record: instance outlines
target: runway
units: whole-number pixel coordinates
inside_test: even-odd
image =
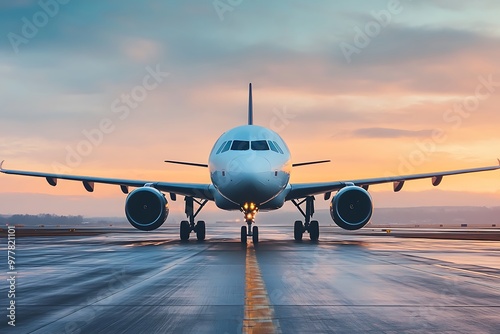
[[[207,224],[207,240],[201,243],[194,240],[184,243],[178,242],[178,227],[170,224],[159,231],[146,233],[129,229],[118,229],[87,235],[76,235],[17,237],[16,242],[16,328],[7,325],[7,284],[1,284],[2,316],[0,333],[305,333],[420,333],[424,332],[475,333],[498,333],[500,329],[500,241],[426,239],[420,233],[418,238],[392,236],[388,234],[365,235],[354,233],[340,233],[339,229],[327,226],[322,228],[319,243],[309,242],[307,234],[301,243],[292,241],[292,226],[260,226],[260,244],[243,246],[239,242],[239,224]],[[2,263],[3,282],[8,271],[5,259]],[[2,236],[2,251],[6,249],[6,238]]]

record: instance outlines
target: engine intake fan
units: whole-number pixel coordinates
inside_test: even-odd
[[[169,212],[167,199],[165,197],[160,191],[152,187],[142,187],[134,190],[127,197],[125,207],[126,216],[131,225],[139,230],[148,231],[154,230],[160,227],[165,221]]]
[[[356,186],[347,186],[338,191],[338,192],[331,201],[330,208],[330,214],[335,223],[340,227],[347,230],[357,230],[365,226],[371,218],[373,210],[372,200],[370,194],[363,188]]]

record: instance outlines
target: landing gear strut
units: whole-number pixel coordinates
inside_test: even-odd
[[[255,221],[255,216],[258,210],[257,206],[253,203],[245,203],[242,208],[242,212],[244,213],[247,226],[241,226],[241,243],[247,244],[247,236],[251,236],[254,244],[257,244],[259,240],[259,235],[258,226],[251,226]]]
[[[203,221],[198,221],[195,225],[195,219],[198,214],[208,201],[209,200],[205,200],[199,201],[191,197],[185,197],[185,212],[187,217],[189,221],[185,220],[180,222],[180,239],[183,241],[187,241],[189,238],[192,231],[196,231],[197,240],[201,241],[205,240],[206,233],[205,222]],[[199,206],[195,213],[194,208],[194,203],[197,203]]]
[[[300,213],[304,216],[305,220],[305,225],[299,220],[295,221],[294,228],[294,239],[297,241],[301,241],[305,231],[309,231],[310,239],[313,241],[317,241],[319,238],[319,225],[318,221],[314,220],[310,221],[314,213],[314,196],[309,196],[304,199],[300,201],[292,200],[292,203],[296,206]],[[305,203],[305,212],[300,206]]]

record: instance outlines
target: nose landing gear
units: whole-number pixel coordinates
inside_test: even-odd
[[[255,216],[258,211],[257,206],[253,203],[245,203],[241,209],[245,216],[245,220],[248,226],[241,226],[241,243],[247,243],[247,236],[251,236],[254,244],[257,244],[259,240],[259,233],[257,225],[252,227],[252,225],[255,221]]]

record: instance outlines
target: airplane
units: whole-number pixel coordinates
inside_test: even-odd
[[[169,213],[168,201],[164,193],[168,193],[171,200],[175,201],[178,196],[184,196],[186,219],[180,222],[180,239],[184,241],[188,240],[192,232],[196,233],[197,240],[205,240],[206,234],[205,221],[194,221],[207,202],[212,201],[222,210],[243,212],[246,225],[242,225],[240,238],[242,243],[247,243],[247,237],[251,237],[254,244],[258,244],[259,238],[258,226],[254,225],[257,212],[275,210],[281,208],[287,200],[294,204],[305,220],[294,221],[294,240],[301,241],[304,233],[308,231],[311,241],[319,240],[319,224],[317,220],[313,220],[315,195],[323,195],[324,200],[330,200],[332,192],[336,192],[330,203],[330,213],[333,220],[338,226],[346,230],[359,230],[368,223],[373,213],[373,203],[367,187],[377,184],[393,183],[394,192],[399,192],[406,181],[431,178],[433,186],[439,186],[444,176],[489,171],[500,169],[500,161],[494,166],[418,174],[314,183],[289,183],[290,175],[293,169],[297,167],[330,162],[326,160],[292,163],[290,151],[285,142],[276,132],[264,127],[253,124],[252,84],[249,83],[248,120],[247,124],[233,128],[222,134],[213,146],[206,164],[169,160],[164,162],[197,167],[208,168],[211,180],[210,184],[160,182],[154,181],[107,178],[4,169],[2,160],[0,167],[1,173],[45,178],[51,186],[56,186],[58,179],[80,181],[88,192],[93,192],[95,183],[119,185],[123,194],[128,194],[125,203],[125,215],[132,226],[142,231],[152,231],[163,225]],[[129,187],[136,188],[129,193]]]

